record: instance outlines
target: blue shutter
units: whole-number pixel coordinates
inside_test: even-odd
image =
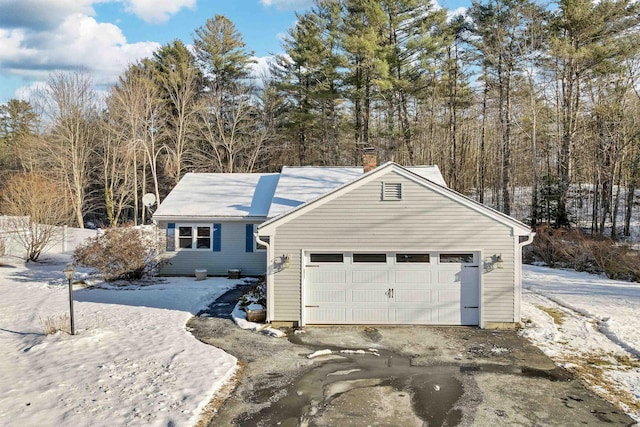
[[[214,223],[212,232],[213,236],[213,240],[212,249],[215,252],[220,252],[221,250],[221,224],[219,223]]]
[[[245,249],[246,252],[253,252],[254,244],[254,239],[253,232],[254,228],[253,224],[246,224]]]

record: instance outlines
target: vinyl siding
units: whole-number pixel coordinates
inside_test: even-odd
[[[277,227],[273,238],[274,255],[287,254],[291,257],[290,268],[274,273],[274,305],[271,320],[301,321],[301,251],[377,251],[413,250],[418,251],[441,251],[482,250],[484,259],[481,263],[483,278],[481,301],[484,322],[514,322],[514,239],[511,228],[487,216],[390,171],[377,179],[364,184],[297,217]],[[402,183],[402,201],[381,201],[382,182]],[[491,269],[489,257],[502,254],[504,269]]]
[[[264,275],[266,270],[266,251],[246,252],[245,244],[246,222],[223,222],[218,220],[207,222],[187,222],[183,224],[192,225],[211,225],[218,222],[222,225],[221,236],[221,251],[215,253],[212,249],[206,250],[186,250],[166,251],[164,239],[168,222],[160,222],[158,226],[162,234],[160,253],[160,259],[170,261],[161,268],[160,273],[164,275],[194,275],[194,269],[206,268],[209,275],[226,275],[228,269],[240,269],[242,275]],[[170,221],[176,223],[176,227],[183,223],[179,221]]]

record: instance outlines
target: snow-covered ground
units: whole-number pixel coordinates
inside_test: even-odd
[[[68,287],[61,270],[69,259],[59,256],[48,263],[30,263],[26,265],[16,258],[0,258],[0,426],[64,426],[133,425],[142,426],[195,425],[203,409],[218,389],[236,372],[236,359],[221,350],[197,341],[185,328],[186,321],[218,296],[239,282],[217,277],[198,282],[191,278],[170,278],[159,284],[144,286],[131,286],[124,289],[88,289],[78,285],[74,286],[75,337],[63,332],[44,336],[41,319],[54,318],[69,314]]]
[[[185,321],[238,282],[221,278],[196,281],[192,278],[172,278],[155,285],[120,288],[85,288],[75,285],[74,302],[77,336],[61,332],[49,336],[43,333],[42,319],[55,318],[68,313],[68,288],[61,271],[68,259],[59,256],[48,263],[31,263],[25,266],[15,258],[0,258],[0,426],[113,425],[142,425],[147,426],[192,425],[197,422],[204,407],[215,393],[236,371],[236,359],[222,351],[199,342],[185,328]],[[615,281],[584,273],[525,266],[522,312],[525,326],[521,333],[562,366],[574,372],[595,391],[618,405],[636,419],[640,421],[640,331],[637,327],[640,313],[640,284]]]
[[[640,421],[640,305],[640,284],[610,280],[596,275],[524,265],[523,278],[523,297],[522,312],[524,327],[522,334],[540,348],[559,365],[573,372],[586,384],[598,394],[622,408],[636,420]]]

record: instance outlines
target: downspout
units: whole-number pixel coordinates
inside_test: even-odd
[[[536,234],[535,232],[530,232],[526,240],[522,242],[518,242],[518,264],[517,270],[518,274],[517,281],[518,288],[517,297],[517,305],[516,316],[517,322],[515,323],[520,323],[521,317],[521,307],[522,285],[522,251],[524,247],[532,243],[534,238]]]
[[[269,323],[271,320],[271,315],[273,312],[273,277],[272,258],[273,260],[272,251],[272,247],[270,243],[264,241],[259,238],[258,232],[255,232],[254,235],[256,242],[263,245],[267,247],[267,257],[265,277],[266,281],[267,300],[266,315],[266,323]]]

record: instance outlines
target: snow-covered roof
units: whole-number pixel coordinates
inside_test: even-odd
[[[278,173],[265,174],[251,173],[187,173],[162,202],[152,217],[157,220],[170,219],[176,217],[188,218],[223,217],[266,217],[280,176]]]
[[[187,173],[163,201],[152,217],[156,220],[169,220],[173,218],[179,218],[183,220],[206,218],[244,217],[270,218],[278,216],[286,212],[359,178],[363,173],[363,167],[323,167],[309,166],[297,167],[285,166],[280,173],[263,174],[253,173]],[[416,174],[442,186],[447,186],[437,166],[416,166],[406,168]]]
[[[415,174],[427,179],[435,183],[445,187],[447,186],[445,181],[437,165],[427,165],[423,166],[404,167]]]
[[[268,216],[273,217],[285,212],[334,189],[361,176],[363,172],[362,167],[315,167],[311,166],[301,167],[294,167],[284,166],[282,170],[278,184],[270,207]]]

